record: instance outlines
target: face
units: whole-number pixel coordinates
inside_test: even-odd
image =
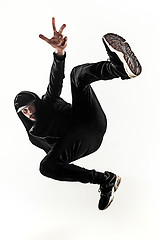
[[[32,103],[26,107],[23,109],[22,108],[22,113],[28,118],[32,121],[36,121],[36,115],[35,117],[36,110],[35,109],[35,105],[36,104]]]

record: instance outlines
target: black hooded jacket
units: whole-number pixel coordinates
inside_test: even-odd
[[[71,105],[63,100],[60,96],[63,84],[64,75],[64,71],[65,59],[66,55],[62,56],[58,56],[55,52],[54,54],[54,60],[51,68],[49,84],[46,93],[40,99],[34,92],[24,91],[20,92],[15,98],[14,103],[15,108],[17,112],[19,108],[22,104],[23,96],[31,97],[34,101],[35,106],[36,110],[36,122],[32,121],[25,116],[21,111],[17,113],[25,127],[29,137],[30,141],[36,146],[42,149],[47,153],[52,149],[58,140],[63,134],[65,130],[69,125],[71,120],[72,110]]]

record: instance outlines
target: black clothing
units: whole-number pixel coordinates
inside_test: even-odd
[[[37,121],[33,122],[24,116],[23,112],[19,112],[18,115],[23,123],[26,129],[29,136],[30,141],[35,145],[40,148],[42,148],[47,154],[53,146],[62,135],[65,129],[68,125],[71,118],[71,114],[72,110],[71,108],[71,104],[65,102],[60,96],[63,83],[64,75],[64,62],[65,56],[61,57],[54,53],[54,60],[52,66],[50,75],[50,79],[46,94],[40,99],[35,93],[27,91],[23,91],[19,93],[16,97],[14,102],[16,111],[17,111],[21,103],[22,94],[26,94],[34,96],[35,101],[34,101],[36,108],[36,115]]]
[[[111,62],[106,61],[90,64],[83,64],[72,69],[71,77],[72,105],[64,101],[60,96],[62,88],[64,76],[64,70],[65,56],[59,56],[54,53],[54,59],[51,70],[49,83],[46,94],[40,99],[35,93],[25,91],[18,94],[15,99],[16,112],[20,105],[19,97],[26,93],[35,97],[36,115],[36,122],[33,122],[25,117],[21,111],[18,114],[25,127],[31,142],[38,147],[43,149],[47,154],[40,164],[40,172],[44,175],[51,178],[62,181],[78,181],[84,183],[101,183],[104,177],[103,173],[96,172],[95,170],[89,170],[82,168],[70,163],[76,160],[94,152],[100,147],[106,130],[107,124],[106,117],[90,84],[101,79],[107,80],[121,76]]]

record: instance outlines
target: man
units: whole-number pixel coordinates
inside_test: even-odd
[[[105,34],[102,39],[110,59],[109,61],[105,61],[77,66],[72,70],[71,75],[72,104],[65,102],[60,96],[62,88],[64,76],[64,69],[66,53],[65,51],[67,44],[67,37],[64,37],[62,33],[66,25],[62,25],[59,31],[56,30],[55,19],[52,17],[52,22],[54,34],[51,40],[42,35],[38,36],[55,48],[54,56],[54,60],[51,68],[49,84],[46,92],[41,99],[33,92],[23,91],[18,94],[15,99],[15,108],[28,133],[29,138],[32,143],[46,152],[46,157],[40,162],[40,172],[45,176],[56,180],[96,184],[100,184],[100,198],[98,206],[100,210],[106,209],[113,200],[115,191],[116,191],[121,181],[120,177],[110,172],[106,171],[102,173],[95,170],[89,170],[75,165],[71,162],[88,155],[96,151],[100,146],[106,131],[107,123],[106,117],[90,84],[99,80],[107,80],[115,78],[128,79],[138,76],[141,72],[141,67],[139,62],[126,41],[121,37],[115,34]]]

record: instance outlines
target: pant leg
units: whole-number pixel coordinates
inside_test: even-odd
[[[111,80],[111,79],[120,77],[119,71],[116,69],[110,61],[99,61],[101,62],[93,63],[88,63],[80,65],[77,66],[73,68],[71,73],[71,77],[73,76],[75,80],[76,84],[80,85],[81,87],[82,88],[93,82],[100,80]]]
[[[118,73],[109,61],[100,61],[102,62],[93,63],[89,63],[81,65],[74,67],[71,73],[71,79],[72,101],[72,105],[74,116],[77,119],[82,122],[88,123],[88,126],[93,129],[92,130],[97,132],[97,136],[101,137],[102,138],[106,130],[107,124],[107,120],[102,108],[97,98],[95,93],[90,84],[97,81],[102,80],[111,80],[111,79],[119,77]]]
[[[43,160],[40,165],[40,172],[44,175],[51,178],[62,181],[78,181],[84,183],[101,183],[104,178],[104,174],[98,172],[94,170],[89,170],[75,165],[70,163],[76,160],[94,152],[100,147],[104,134],[106,130],[106,118],[104,113],[93,90],[90,85],[90,83],[101,79],[111,79],[118,76],[107,69],[110,67],[106,68],[106,62],[101,62],[94,64],[85,64],[74,68],[71,73],[71,83],[73,103],[72,102],[73,110],[73,117],[72,122],[70,126],[57,144],[54,149],[51,150]]]
[[[42,161],[40,165],[40,171],[43,175],[56,180],[62,181],[66,181],[86,183],[100,183],[104,177],[103,173],[96,172],[94,169],[90,170],[80,167],[72,163],[74,161],[88,155],[97,150],[101,142],[98,138],[96,138],[96,133],[89,129],[87,123],[86,125],[78,123],[74,121],[68,128],[63,136],[56,145],[45,157]],[[95,140],[96,139],[96,143]]]

